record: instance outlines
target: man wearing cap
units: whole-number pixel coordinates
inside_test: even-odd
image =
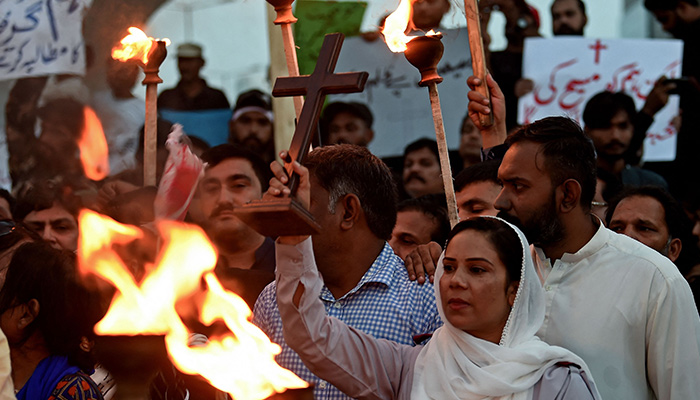
[[[335,102],[327,105],[321,117],[321,122],[324,144],[352,144],[365,147],[370,143],[374,136],[372,128],[373,116],[367,105],[355,102]]]
[[[224,93],[220,90],[209,87],[204,79],[200,78],[200,70],[204,67],[205,62],[202,56],[202,50],[201,46],[191,43],[183,43],[177,48],[178,67],[181,78],[176,87],[171,89],[164,90],[158,98],[158,108],[183,111],[218,109],[229,109],[230,105]]]
[[[229,131],[228,142],[232,144],[237,144],[246,148],[262,158],[267,163],[271,162],[275,159],[274,148],[273,123],[274,119],[271,104],[271,100],[270,96],[258,90],[254,89],[243,93],[239,96],[234,107],[232,116],[229,122]]]

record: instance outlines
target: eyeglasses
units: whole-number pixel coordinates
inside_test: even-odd
[[[16,225],[14,221],[12,220],[0,220],[0,237],[5,236],[11,233],[16,230]]]

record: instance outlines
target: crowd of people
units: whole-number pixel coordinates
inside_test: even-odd
[[[584,128],[568,117],[552,116],[521,126],[515,120],[518,98],[533,88],[521,71],[524,38],[539,35],[539,12],[523,0],[483,0],[479,2],[485,36],[491,13],[503,11],[508,48],[487,55],[490,75],[467,79],[469,105],[460,124],[460,148],[451,155],[459,223],[451,227],[436,141],[425,138],[407,144],[400,163],[378,158],[368,147],[376,136],[390,134],[372,129],[376,117],[365,103],[333,101],[322,110],[314,149],[292,168],[299,179],[295,198],[317,221],[320,231],[310,236],[265,237],[236,217],[235,209],[252,201],[290,195],[289,176],[275,158],[288,159],[285,150],[275,155],[274,128],[275,116],[270,95],[260,90],[246,91],[233,102],[199,76],[205,64],[202,47],[188,42],[177,47],[180,82],[159,95],[158,108],[179,112],[221,111],[229,115],[222,145],[195,131],[182,140],[206,165],[186,206],[186,222],[202,227],[219,254],[215,274],[225,288],[239,295],[253,311],[252,322],[282,349],[276,362],[312,384],[316,399],[373,398],[636,399],[691,399],[700,394],[700,313],[700,192],[688,177],[699,168],[693,154],[700,129],[700,5],[697,0],[646,0],[645,6],[671,34],[684,41],[683,82],[659,78],[640,110],[627,93],[600,92],[589,99],[582,112]],[[119,253],[135,277],[143,276],[145,262],[153,262],[160,242],[152,227],[159,190],[143,183],[143,102],[130,93],[139,75],[138,65],[107,60],[107,90],[86,95],[70,76],[22,78],[14,83],[6,108],[6,130],[13,190],[0,192],[0,399],[109,399],[119,387],[95,357],[94,325],[105,313],[113,292],[78,274],[76,257],[79,235],[78,213],[91,208],[120,222],[143,227],[144,239]],[[641,164],[643,141],[655,115],[677,91],[681,97],[676,161],[669,163]],[[78,150],[87,105],[93,108],[103,124],[109,150],[110,175],[99,182],[85,177]],[[164,367],[151,382],[152,399],[220,399],[220,394],[201,379]],[[551,7],[554,35],[583,35],[588,16],[582,0],[553,0]],[[436,28],[450,7],[448,0],[416,0],[412,29]],[[158,120],[157,176],[163,176],[169,154],[165,142],[176,121]],[[216,330],[182,317],[189,329],[203,341]],[[494,125],[484,126],[480,116],[493,114]],[[487,87],[490,98],[474,90],[479,86]]]

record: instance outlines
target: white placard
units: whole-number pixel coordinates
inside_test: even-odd
[[[382,39],[369,42],[359,36],[345,39],[336,68],[335,72],[368,71],[369,77],[363,93],[329,96],[330,101],[355,101],[367,104],[374,116],[373,128],[376,135],[368,147],[374,154],[381,157],[402,155],[405,146],[413,141],[423,137],[435,139],[435,133],[427,87],[419,87],[420,72],[408,62],[402,53],[391,53]],[[465,80],[472,74],[471,57],[469,51],[467,31],[463,29],[441,30],[445,49],[437,70],[444,80],[438,87],[441,103],[448,145],[452,150],[459,146],[460,126],[462,119],[466,114],[468,88]]]
[[[84,12],[92,0],[2,0],[0,4],[0,80],[55,74],[72,74],[83,75],[85,68],[85,52],[81,29]]]
[[[601,39],[573,38],[528,38],[525,42],[523,65],[523,76],[535,81],[535,90],[519,100],[518,119],[519,123],[528,123],[551,115],[567,115],[582,123],[582,116],[585,105],[589,98],[601,91],[623,91],[634,99],[638,110],[642,107],[655,82],[660,76],[679,77],[681,72],[682,42],[678,40],[636,39]],[[667,105],[657,113],[653,124],[649,129],[644,144],[644,161],[670,161],[675,158],[677,133],[671,120],[678,114],[679,102],[678,95],[671,95]]]

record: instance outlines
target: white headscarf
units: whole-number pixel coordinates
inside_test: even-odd
[[[508,224],[519,236],[522,247],[523,261],[521,277],[514,304],[507,320],[499,344],[477,338],[453,326],[446,318],[442,305],[439,282],[443,274],[444,251],[440,258],[435,277],[436,303],[445,325],[437,330],[428,344],[422,351],[417,359],[411,399],[483,399],[487,398],[502,399],[532,399],[532,389],[549,367],[561,361],[572,362],[589,371],[582,359],[564,348],[549,345],[534,336],[544,321],[545,303],[543,289],[534,267],[528,244],[523,233],[514,226],[501,219],[495,218]]]

